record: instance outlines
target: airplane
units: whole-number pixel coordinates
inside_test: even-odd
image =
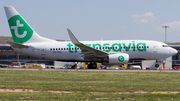
[[[8,42],[11,46],[13,50],[17,52],[26,54],[35,57],[43,59],[53,60],[56,61],[77,62],[90,62],[89,66],[88,64],[88,69],[93,69],[97,68],[97,66],[95,62],[101,63],[104,65],[116,65],[125,64],[132,60],[155,60],[169,57],[175,55],[178,51],[170,47],[169,48],[167,44],[160,42],[156,41],[144,40],[119,40],[105,41],[107,40],[101,41],[78,41],[77,39],[71,31],[70,29],[67,29],[71,41],[62,42],[42,37],[42,36],[38,35],[35,31],[23,18],[12,6],[4,6],[5,11],[7,18],[9,26],[13,39],[14,42]]]

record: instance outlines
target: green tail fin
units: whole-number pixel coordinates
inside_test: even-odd
[[[33,30],[28,24],[20,15],[12,6],[5,6],[4,8],[5,10],[9,25],[10,30],[13,38],[13,41],[16,43],[23,43],[28,41],[32,36],[34,31]]]

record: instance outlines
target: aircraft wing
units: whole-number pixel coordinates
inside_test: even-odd
[[[7,43],[14,47],[19,48],[28,48],[28,46],[21,44],[16,43],[7,41]]]
[[[67,29],[68,32],[71,40],[73,44],[74,44],[79,47],[82,51],[81,55],[82,54],[85,60],[86,59],[95,59],[93,58],[104,59],[107,55],[108,57],[108,53],[104,52],[100,50],[95,49],[91,47],[85,45],[77,40],[73,33],[69,30],[71,29]]]

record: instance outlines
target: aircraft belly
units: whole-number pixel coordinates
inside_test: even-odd
[[[129,59],[132,60],[146,60],[150,58],[148,53],[143,51],[141,52],[139,51],[137,52],[138,51],[134,52],[128,53],[129,55]]]
[[[75,60],[78,55],[78,53],[71,53],[63,51],[55,52],[56,51],[52,52],[50,50],[49,54],[47,51],[46,58],[56,60],[60,59],[69,60],[70,59],[71,60]]]

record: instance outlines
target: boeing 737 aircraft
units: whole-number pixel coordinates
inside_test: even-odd
[[[4,6],[9,26],[13,39],[14,42],[7,42],[10,44],[14,51],[26,54],[35,57],[43,59],[53,60],[57,61],[78,62],[91,62],[88,66],[89,70],[97,67],[97,65],[93,62],[98,62],[103,64],[106,65],[115,65],[128,63],[129,60],[155,60],[169,57],[176,54],[177,52],[176,50],[161,42],[144,40],[125,40],[103,41],[78,41],[71,31],[68,28],[67,30],[69,34],[71,41],[67,42],[61,42],[39,36],[34,30],[23,18],[12,6]]]

